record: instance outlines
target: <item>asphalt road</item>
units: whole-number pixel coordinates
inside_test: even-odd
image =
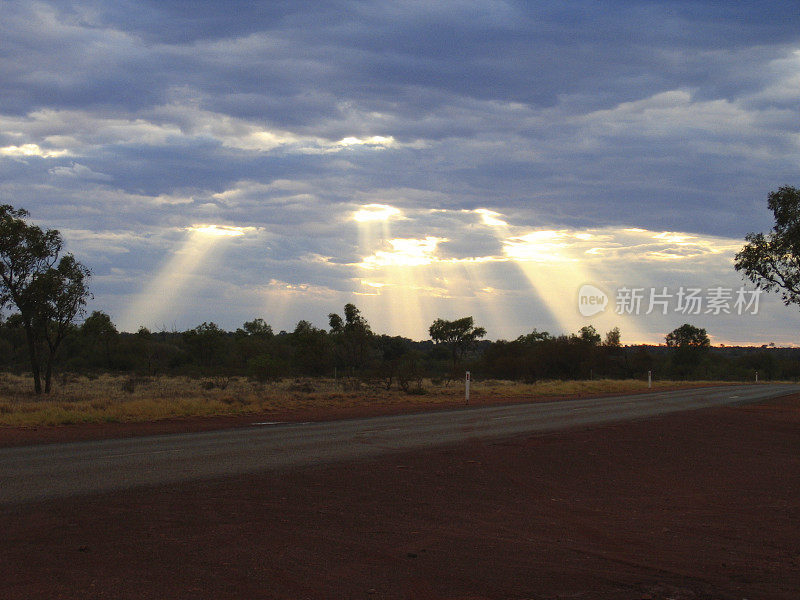
[[[252,472],[369,457],[389,452],[456,443],[464,440],[511,437],[515,435],[649,417],[680,411],[732,404],[750,403],[800,391],[800,386],[763,384],[699,389],[647,394],[481,408],[470,408],[405,415],[318,423],[279,423],[219,431],[0,449],[0,503],[15,503]]]

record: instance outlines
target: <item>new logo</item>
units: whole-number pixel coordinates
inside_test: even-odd
[[[609,300],[607,294],[602,290],[591,284],[583,284],[579,290],[578,295],[578,308],[581,315],[585,317],[591,317],[606,310]]]

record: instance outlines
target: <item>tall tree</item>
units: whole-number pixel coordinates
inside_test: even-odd
[[[300,320],[291,335],[291,339],[294,349],[291,358],[292,367],[297,375],[320,375],[326,372],[330,364],[328,359],[329,351],[329,340],[325,331],[314,326],[306,320]]]
[[[793,303],[800,304],[800,192],[797,188],[785,186],[768,195],[768,207],[774,217],[774,225],[768,233],[748,233],[745,239],[747,243],[735,257],[735,269],[761,289],[768,291],[779,291],[786,306]]]
[[[247,365],[257,357],[268,353],[273,346],[272,342],[274,338],[273,328],[261,318],[257,318],[253,320],[245,322],[241,328],[237,329],[234,335],[236,345],[243,364]]]
[[[621,347],[621,333],[619,327],[615,327],[607,332],[604,340],[603,345],[608,348],[617,348],[617,349]]]
[[[47,349],[44,378],[45,393],[51,392],[52,375],[56,356],[63,340],[73,327],[73,322],[76,317],[84,312],[84,308],[89,292],[86,284],[90,274],[89,270],[76,260],[72,255],[68,254],[61,259],[56,267],[49,269],[34,280],[31,286],[33,299],[37,306],[34,319],[34,329],[46,343]]]
[[[44,370],[44,392],[50,392],[53,365],[60,345],[76,317],[83,314],[86,301],[90,296],[87,285],[90,272],[69,253],[60,257],[63,247],[63,240],[58,230],[44,229],[24,221],[30,214],[23,209],[16,209],[9,205],[1,205],[0,210],[0,305],[18,309],[25,333],[36,394],[42,393],[42,354],[46,351]]]
[[[335,350],[339,365],[348,370],[351,375],[367,366],[373,354],[375,337],[366,318],[361,315],[360,311],[353,303],[349,303],[344,306],[344,319],[336,313],[329,313],[329,320],[330,332],[335,346]]]
[[[451,376],[455,376],[458,364],[467,352],[472,349],[478,339],[485,336],[486,330],[482,327],[475,327],[473,316],[469,316],[450,321],[439,318],[435,320],[429,328],[429,334],[434,343],[447,345],[450,349],[452,362],[452,371]]]

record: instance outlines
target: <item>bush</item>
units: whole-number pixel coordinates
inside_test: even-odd
[[[121,389],[125,392],[132,394],[135,392],[137,385],[137,379],[134,377],[129,377],[121,384]]]
[[[230,382],[231,378],[226,376],[219,376],[211,379],[202,381],[200,384],[201,389],[208,390],[216,389],[223,390],[227,389]]]

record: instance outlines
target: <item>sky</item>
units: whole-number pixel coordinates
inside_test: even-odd
[[[536,329],[559,335],[590,324],[603,333],[618,325],[624,343],[663,342],[665,333],[686,322],[706,328],[715,344],[798,344],[798,306],[785,307],[776,295],[753,295],[732,264],[746,234],[771,227],[766,195],[784,185],[800,186],[800,14],[796,2],[508,1],[179,2],[175,1],[4,2],[0,7],[0,202],[29,210],[32,222],[62,231],[68,249],[92,270],[90,310],[105,310],[121,330],[182,330],[210,320],[229,330],[260,316],[278,330],[291,331],[301,318],[325,328],[328,314],[353,301],[377,332],[426,339],[431,321],[472,315],[490,339],[511,339]]]

